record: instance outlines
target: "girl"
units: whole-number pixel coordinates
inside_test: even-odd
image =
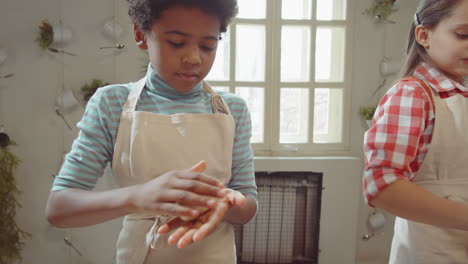
[[[46,211],[49,222],[56,226],[66,228],[92,225],[125,215],[123,226],[117,244],[116,263],[236,263],[233,229],[231,223],[246,224],[254,215],[257,207],[252,150],[250,146],[251,127],[249,114],[245,102],[235,95],[227,93],[218,94],[203,80],[213,64],[220,35],[237,12],[237,2],[233,0],[129,0],[129,14],[134,24],[134,34],[138,48],[148,51],[150,62],[146,76],[140,81],[123,85],[112,85],[99,89],[89,102],[84,115],[78,126],[80,131],[53,185]],[[108,163],[112,165],[112,171],[120,188],[101,192],[91,191]],[[206,160],[189,170],[184,168],[189,168],[199,160]],[[179,227],[173,234],[167,232]]]
[[[468,263],[468,99],[468,90],[466,80],[468,73],[468,0],[422,0],[414,17],[414,22],[409,36],[408,57],[403,73],[404,78],[391,88],[382,99],[375,114],[373,126],[366,132],[364,146],[366,163],[364,174],[364,192],[366,200],[370,205],[383,209],[397,216],[390,258],[390,263],[400,264],[413,263]]]

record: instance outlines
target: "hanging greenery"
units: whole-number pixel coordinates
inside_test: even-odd
[[[16,261],[21,260],[21,256],[20,252],[24,245],[24,240],[32,236],[18,227],[15,221],[16,209],[21,207],[21,204],[16,200],[16,196],[20,194],[14,176],[14,170],[20,165],[20,159],[11,152],[8,147],[15,144],[6,133],[1,132],[0,135],[0,224],[0,264],[6,264],[13,263]]]
[[[108,83],[98,79],[94,79],[88,84],[89,83],[84,84],[81,88],[81,91],[83,95],[83,100],[86,102],[90,101],[89,100],[96,91],[99,88],[110,84]]]
[[[372,120],[376,109],[376,106],[372,105],[373,106],[361,106],[359,110],[359,115],[365,120]]]
[[[52,47],[50,47],[54,41],[54,29],[52,25],[47,21],[49,20],[43,20],[39,26],[39,34],[36,40],[41,48],[44,50],[47,50],[54,53],[62,53],[67,54],[72,56],[76,56],[76,54],[62,50],[57,49]]]
[[[370,15],[374,18],[379,21],[383,21],[394,22],[389,20],[388,21],[389,16],[394,12],[394,5],[396,1],[397,0],[373,0],[372,6],[369,8],[365,10],[365,13]]]

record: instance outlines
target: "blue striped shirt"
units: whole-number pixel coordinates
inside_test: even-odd
[[[77,125],[79,129],[79,133],[72,145],[71,151],[66,155],[64,162],[53,184],[52,190],[56,191],[71,188],[78,188],[88,190],[92,190],[103,173],[106,166],[111,162],[122,110],[130,91],[137,83],[111,85],[99,88],[89,101],[82,119]],[[201,83],[194,87],[190,92],[182,93],[173,89],[160,79],[150,65],[146,75],[146,85],[141,94],[135,110],[167,115],[182,113],[212,113],[211,95],[203,90]],[[251,195],[256,199],[257,195],[253,163],[253,152],[250,144],[251,132],[251,120],[245,101],[239,97],[231,93],[219,91],[220,95],[229,106],[235,121],[236,127],[232,158],[232,177],[227,187]]]

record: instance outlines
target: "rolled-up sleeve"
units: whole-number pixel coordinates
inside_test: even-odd
[[[253,151],[250,142],[252,134],[252,128],[250,114],[244,100],[238,97],[232,97],[229,104],[236,123],[236,131],[233,145],[232,162],[232,178],[228,185],[229,188],[236,190],[244,194],[249,194],[257,200],[258,193],[255,180],[255,176],[253,158]]]
[[[375,114],[372,127],[364,134],[364,150],[365,166],[363,178],[363,188],[365,201],[370,205],[372,200],[376,195],[398,179],[402,178],[412,180],[414,173],[418,170],[427,151],[428,143],[432,134],[432,125],[430,121],[433,117],[431,101],[424,89],[418,83],[409,81],[398,83],[388,91],[379,104]]]

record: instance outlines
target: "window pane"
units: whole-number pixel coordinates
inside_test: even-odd
[[[316,81],[321,82],[342,82],[344,77],[344,72],[345,32],[344,28],[336,27],[318,27],[317,30],[316,40],[315,63],[316,63],[315,76]]]
[[[316,88],[315,91],[314,114],[314,128],[313,143],[338,143],[342,141],[343,103],[343,90],[336,88]]]
[[[207,75],[206,80],[225,81],[229,80],[230,60],[230,34],[229,29],[226,33],[222,34],[222,40],[218,41],[217,53],[216,56],[215,61],[213,65],[209,74]]]
[[[253,25],[237,25],[236,48],[236,81],[264,81],[265,71],[265,26]]]
[[[266,1],[264,0],[238,0],[239,12],[239,13],[236,18],[241,18],[260,19],[264,19],[266,16]]]
[[[236,94],[243,98],[247,103],[248,108],[250,112],[252,123],[252,136],[251,143],[263,143],[264,139],[264,88],[254,87],[236,87]]]
[[[212,86],[212,88],[216,91],[220,91],[229,92],[229,87],[223,86]]]
[[[309,70],[310,72],[310,28],[302,26],[282,26],[281,43],[281,82],[308,82],[310,79]]]
[[[282,18],[285,19],[311,19],[311,0],[282,0]]]
[[[308,130],[309,108],[309,89],[305,88],[282,88],[280,98],[280,143],[308,143]]]
[[[346,18],[346,0],[317,0],[317,20],[345,20]]]

